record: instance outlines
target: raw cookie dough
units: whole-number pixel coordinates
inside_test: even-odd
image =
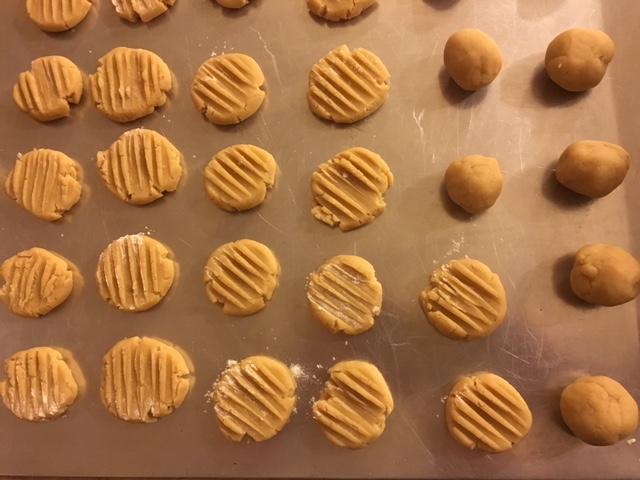
[[[111,0],[115,8],[118,15],[122,18],[134,23],[139,19],[144,22],[148,22],[161,15],[171,6],[173,6],[176,0]]]
[[[560,403],[562,418],[573,434],[588,444],[599,446],[613,445],[633,433],[638,425],[638,406],[636,402],[623,386],[614,380],[604,376],[585,376],[578,379],[564,389],[561,396]]]
[[[69,366],[60,351],[49,347],[37,347],[28,350],[17,352],[4,362],[4,371],[8,379],[0,383],[0,394],[3,398],[5,406],[18,418],[34,422],[46,421],[60,416],[74,403],[78,394],[78,385]]]
[[[377,0],[307,0],[307,6],[312,13],[327,20],[334,21],[346,20],[354,18],[358,16],[365,10],[371,6],[376,4]]]
[[[249,56],[242,54],[227,54],[214,57],[203,63],[198,70],[191,86],[191,97],[196,108],[203,113],[210,122],[217,125],[230,125],[237,124],[255,114],[264,101],[266,94],[260,87],[264,84],[264,76],[258,64]]]
[[[507,310],[506,295],[499,277],[480,261],[464,258],[447,263],[431,274],[431,286],[424,289],[419,296],[420,302],[427,319],[443,334],[452,339],[474,340],[491,334],[503,321]]]
[[[288,422],[296,403],[295,389],[296,385],[295,381],[286,365],[275,359],[264,356],[252,356],[228,367],[214,386],[212,398],[214,403],[214,412],[220,429],[226,438],[232,441],[239,442],[246,436],[258,442],[267,440],[275,436]]]
[[[366,149],[357,147],[341,152],[332,159],[320,165],[312,175],[311,184],[311,189],[314,200],[314,205],[311,212],[317,219],[333,227],[338,226],[344,231],[351,230],[371,222],[384,211],[386,204],[383,197],[388,188],[393,182],[393,176],[388,166],[380,156]]]
[[[488,36],[480,30],[472,29],[466,29],[457,32],[450,36],[444,47],[444,64],[447,71],[454,81],[464,90],[475,91],[485,87],[495,80],[501,69],[503,61],[501,52],[497,44]]]
[[[128,203],[139,205],[148,204],[162,197],[164,192],[172,192],[176,190],[182,173],[181,154],[167,139],[155,131],[140,128],[126,132],[105,151],[97,153],[97,164],[100,176],[106,187],[118,198]]]
[[[215,304],[222,304],[224,313],[233,316],[248,316],[261,310],[271,298],[278,284],[280,268],[276,258],[272,251],[264,245],[252,240],[245,239],[225,244],[217,248],[210,257],[204,271],[204,281],[209,299]]]
[[[42,30],[48,32],[62,32],[71,29],[80,23],[86,16],[90,10],[92,5],[89,0],[26,0],[26,8],[28,17]]]
[[[103,367],[100,391],[102,403],[111,414],[125,421],[143,423],[151,423],[171,413],[182,405],[190,389],[190,369],[183,355],[175,348],[160,340],[144,337],[131,337],[118,342],[103,358]]]
[[[564,150],[559,159],[556,170],[556,178],[561,184],[577,193],[594,198],[604,197],[610,193],[622,183],[630,167],[630,157],[628,152],[618,145],[600,141],[578,141],[570,145]]]
[[[383,104],[388,95],[390,74],[380,59],[371,52],[360,47],[351,52],[345,44],[330,52],[313,66],[310,72],[307,96],[308,103],[312,112],[321,118],[341,124],[350,124],[369,116]]]
[[[38,121],[45,122],[68,116],[70,112],[70,103],[79,104],[83,91],[82,74],[76,65],[65,57],[59,56],[48,56],[36,59],[31,64],[31,70],[20,73],[18,81],[13,88],[13,99],[20,110]]]
[[[320,399],[313,404],[313,418],[318,422],[325,437],[334,444],[341,447],[352,449],[364,448],[378,438],[384,431],[386,419],[393,411],[394,403],[391,393],[381,372],[372,364],[362,361],[345,361],[336,364],[329,369],[330,380],[326,382]]]
[[[313,316],[326,328],[333,333],[342,332],[351,335],[359,334],[373,327],[375,317],[379,315],[382,303],[382,287],[376,278],[373,266],[362,257],[347,255],[340,255],[330,259],[309,276],[307,287],[307,296]]]
[[[218,4],[224,7],[228,8],[237,9],[241,8],[245,6],[249,3],[249,0],[216,0]]]
[[[172,88],[172,82],[171,73],[167,65],[155,54],[147,50],[122,47],[117,47],[98,60],[100,64],[96,73],[89,76],[89,81],[92,99],[99,111],[112,120],[119,122],[129,122],[150,114],[154,111],[155,107],[159,107],[165,104],[167,99],[166,93]]]
[[[597,86],[605,75],[608,65],[613,59],[615,52],[615,45],[609,36],[598,30],[576,28],[565,31],[552,40],[546,51],[545,60],[546,70],[551,80],[566,90],[574,92],[582,92]]]
[[[38,149],[19,156],[16,163],[5,181],[5,189],[8,195],[19,205],[38,218],[48,221],[54,221],[60,219],[64,213],[72,208],[80,198],[82,190],[82,186],[78,179],[81,166],[62,152],[46,149]]]
[[[450,433],[456,441],[470,449],[478,449],[491,453],[499,453],[510,449],[524,438],[532,427],[532,415],[525,400],[506,380],[496,375],[488,373],[481,373],[463,377],[452,389],[446,402],[446,423]]]
[[[447,192],[451,200],[469,213],[474,214],[482,213],[494,204],[502,191],[503,179],[497,160],[493,158],[476,155],[471,155],[454,161],[450,164],[445,173],[444,181]]]
[[[628,253],[619,247],[605,244],[593,244],[584,246],[577,252],[573,268],[570,275],[570,282],[572,289],[577,296],[588,303],[606,306],[615,306],[634,300],[640,293],[640,263]]]
[[[205,169],[205,191],[209,198],[219,207],[228,211],[244,211],[256,207],[264,201],[267,190],[274,186],[276,169],[276,161],[270,153],[258,147],[251,145],[234,145],[219,152],[214,156]]]
[[[0,298],[14,314],[24,317],[36,318],[47,313],[65,301],[73,289],[73,275],[70,265],[62,258],[42,248],[33,248],[21,252],[3,262],[0,266],[0,279],[6,282],[0,289]]]
[[[111,243],[100,255],[96,275],[96,279],[100,295],[103,300],[123,311],[136,312],[147,310],[158,304],[167,293],[174,280],[175,269],[172,255],[162,243],[142,234],[122,236]]]

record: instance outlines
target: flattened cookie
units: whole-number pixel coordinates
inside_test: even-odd
[[[265,82],[264,76],[258,64],[249,56],[242,54],[227,54],[214,57],[203,63],[198,70],[192,84],[191,91],[192,100],[197,109],[202,112],[211,123],[218,125],[228,125],[237,124],[255,114],[262,104],[266,94],[260,88]]]
[[[210,257],[204,270],[204,281],[209,299],[216,304],[222,304],[224,313],[233,316],[245,316],[253,314],[262,309],[271,298],[277,286],[280,268],[276,258],[272,251],[264,245],[252,240],[244,239],[238,241],[225,244],[217,248]]]
[[[77,398],[78,390],[78,385],[69,366],[60,351],[49,347],[36,347],[28,350],[17,352],[4,362],[4,371],[8,379],[0,383],[0,394],[3,398],[5,406],[18,418],[34,422],[46,421],[61,416]]]
[[[220,430],[229,440],[239,442],[247,435],[255,441],[260,442],[274,437],[288,422],[296,402],[295,390],[296,384],[288,368],[281,361],[265,356],[253,356],[233,365],[226,370],[215,384],[213,393],[214,411]]]
[[[96,73],[89,76],[89,81],[92,99],[99,111],[112,120],[119,122],[129,122],[150,114],[154,111],[155,107],[159,107],[165,104],[167,99],[166,93],[172,88],[172,82],[171,73],[167,65],[155,54],[147,50],[118,47],[109,52],[99,60],[99,66]]]
[[[365,10],[371,6],[376,4],[377,0],[307,0],[307,6],[312,13],[327,20],[334,21],[346,20],[354,18],[361,14]]]
[[[13,88],[13,99],[20,110],[36,120],[43,122],[55,120],[70,115],[70,103],[79,104],[83,91],[83,85],[81,72],[75,64],[63,56],[48,56],[36,59],[32,62],[30,71],[22,72]]]
[[[96,276],[99,293],[103,300],[123,311],[136,312],[147,310],[159,303],[167,293],[174,280],[174,264],[171,253],[163,244],[147,236],[140,234],[122,236],[110,244],[100,255]]]
[[[190,389],[190,371],[186,360],[177,349],[162,341],[150,338],[131,337],[118,342],[103,358],[103,367],[100,391],[102,403],[111,414],[125,421],[131,422],[148,423],[156,422],[159,418],[168,415],[181,406]]]
[[[532,415],[524,399],[505,379],[493,374],[482,373],[462,378],[452,389],[446,402],[446,421],[449,431],[455,440],[470,449],[478,449],[491,453],[498,453],[508,450],[521,441],[530,431],[532,424]]]
[[[318,270],[310,275],[307,287],[307,296],[313,316],[326,328],[333,333],[343,332],[352,336],[364,332],[373,326],[375,317],[379,315],[382,303],[382,287],[376,278],[373,266],[361,257],[346,255],[341,255],[332,258],[321,266]]]
[[[62,152],[45,149],[38,149],[19,156],[16,163],[5,181],[5,189],[7,193],[16,203],[35,216],[43,220],[52,221],[60,219],[64,213],[72,208],[80,198],[82,190],[82,185],[78,180],[80,168],[76,162]]]
[[[390,74],[380,59],[368,50],[361,48],[356,49],[350,52],[347,46],[343,45],[330,52],[312,67],[309,77],[309,84],[307,98],[309,106],[313,113],[322,118],[341,124],[349,124],[365,118],[378,109],[384,102],[388,95]]]
[[[144,22],[148,22],[163,14],[171,6],[173,6],[176,0],[111,0],[115,8],[118,15],[122,18],[132,22],[136,22],[140,19]]]
[[[72,291],[73,283],[73,275],[70,265],[62,258],[42,248],[32,248],[32,249],[21,252],[3,262],[0,266],[0,279],[5,281],[0,290],[0,298],[14,314],[24,317],[36,318],[47,313],[64,302]]]
[[[182,173],[181,154],[166,138],[154,131],[139,128],[126,132],[105,151],[97,153],[97,163],[100,175],[105,186],[118,198],[128,203],[139,205],[150,203],[162,197],[164,192],[171,192],[176,190]]]
[[[310,210],[317,219],[333,227],[338,226],[345,232],[371,222],[384,211],[386,204],[383,197],[388,188],[393,182],[393,176],[388,166],[380,156],[364,148],[353,148],[340,153],[330,160],[320,165],[317,171],[312,174],[311,189],[314,199],[315,206]]]
[[[48,32],[61,32],[71,29],[80,23],[86,16],[90,10],[92,5],[89,0],[26,0],[26,8],[29,18],[42,30]]]
[[[275,181],[276,163],[272,155],[261,148],[251,145],[236,145],[227,148],[217,153],[208,164],[205,170],[205,190],[209,198],[219,207],[228,211],[244,211],[255,207],[264,201],[267,190],[273,186]]]
[[[386,419],[394,409],[393,398],[384,378],[378,369],[372,364],[362,361],[345,361],[334,365],[329,370],[330,380],[326,382],[321,398],[313,404],[313,418],[318,422],[325,437],[337,446],[353,449],[364,448],[378,438],[384,431]]]
[[[420,303],[428,320],[443,334],[453,339],[474,340],[491,334],[503,321],[507,311],[506,296],[501,281],[488,267],[479,261],[465,258],[448,263],[433,272],[431,276],[431,285],[420,293]]]

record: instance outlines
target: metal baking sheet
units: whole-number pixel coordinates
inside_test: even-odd
[[[640,442],[597,448],[581,443],[562,426],[558,410],[559,390],[581,373],[613,376],[640,399],[638,301],[614,308],[590,308],[573,298],[566,282],[573,252],[585,243],[612,242],[640,257],[638,166],[634,161],[624,185],[602,200],[586,201],[558,186],[553,177],[553,164],[567,144],[585,138],[621,143],[637,160],[639,150],[637,81],[640,77],[637,0],[620,0],[384,0],[361,17],[348,23],[330,24],[310,16],[303,0],[256,0],[239,12],[226,11],[210,0],[180,0],[168,13],[148,24],[131,24],[116,17],[109,0],[96,0],[89,17],[70,33],[44,34],[27,19],[23,1],[2,1],[0,36],[0,180],[4,180],[18,153],[44,147],[62,150],[84,166],[84,198],[64,220],[50,224],[35,219],[0,193],[0,258],[37,245],[57,252],[75,262],[85,281],[60,308],[37,320],[20,319],[0,307],[0,359],[32,346],[51,345],[70,349],[83,369],[88,387],[65,417],[41,425],[20,421],[0,407],[0,474],[33,476],[448,478],[640,478]],[[102,55],[118,45],[146,48],[162,56],[176,80],[167,105],[147,117],[123,126],[101,116],[86,94],[69,118],[43,125],[20,113],[11,100],[12,85],[35,57],[53,54],[66,55],[87,74],[94,72]],[[126,424],[109,415],[99,400],[100,359],[117,341],[136,334],[164,338],[186,350],[195,365],[195,384],[185,404],[177,412],[151,425]],[[300,367],[297,412],[279,435],[266,443],[229,443],[219,432],[205,396],[229,359],[238,359],[262,353]],[[433,268],[462,255],[477,258],[501,275],[510,307],[504,324],[490,337],[470,343],[452,341],[438,334],[426,321],[416,300]],[[458,446],[445,430],[443,398],[459,375],[482,370],[500,374],[519,390],[531,407],[535,423],[528,437],[510,452],[492,456]],[[380,439],[361,452],[335,448],[324,439],[310,414],[311,401],[320,394],[328,367],[338,361],[356,358],[374,362],[387,378],[397,404]],[[366,227],[343,234],[311,217],[310,176],[319,163],[354,145],[369,148],[385,158],[395,176],[385,213]],[[320,57],[341,44],[371,49],[392,72],[389,100],[372,117],[348,127],[320,121],[309,111],[305,98],[308,70]],[[185,174],[176,193],[145,207],[128,206],[111,195],[101,183],[95,166],[96,152],[107,148],[122,132],[141,125],[165,134],[184,154]],[[120,313],[100,300],[93,277],[100,252],[118,236],[144,231],[174,250],[180,277],[159,307],[141,314]],[[374,328],[358,337],[328,334],[311,317],[305,301],[305,277],[335,254],[358,254],[371,261],[384,288],[383,311]],[[265,310],[248,318],[228,318],[206,298],[200,278],[208,256],[220,244],[247,236],[272,247],[282,266],[281,284]],[[213,55],[232,52],[248,53],[260,64],[266,77],[267,100],[256,115],[237,126],[220,128],[208,123],[192,105],[188,88],[199,65]],[[277,184],[262,207],[240,215],[220,211],[204,196],[202,170],[214,153],[235,143],[252,143],[271,151],[279,165]],[[550,83],[541,68],[546,45],[559,32],[575,27],[603,28],[617,44],[616,56],[600,86],[585,94],[567,94]],[[489,89],[469,95],[456,88],[442,70],[442,49],[450,33],[469,26],[482,29],[499,43],[505,58],[503,70]],[[450,204],[440,185],[445,167],[457,157],[478,153],[498,158],[505,177],[504,191],[495,206],[483,215],[468,218]]]

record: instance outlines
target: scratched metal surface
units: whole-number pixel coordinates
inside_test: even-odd
[[[587,242],[613,242],[640,258],[638,167],[634,163],[623,186],[604,199],[589,203],[563,190],[553,181],[553,161],[571,141],[596,138],[621,143],[637,159],[640,142],[637,126],[640,44],[634,40],[639,28],[636,0],[600,1],[386,0],[356,21],[330,26],[308,14],[303,1],[257,0],[237,13],[228,13],[209,0],[181,0],[169,13],[147,25],[133,25],[117,19],[108,0],[96,1],[89,17],[72,32],[59,35],[44,34],[27,20],[23,1],[2,2],[0,36],[0,178],[3,182],[17,154],[39,146],[62,150],[83,164],[85,188],[82,201],[65,220],[50,225],[35,219],[0,194],[0,258],[36,245],[50,249],[74,261],[85,280],[65,304],[42,319],[25,321],[0,308],[0,359],[33,345],[56,345],[73,351],[87,378],[87,390],[63,419],[35,425],[20,421],[0,408],[0,475],[88,476],[315,477],[640,478],[640,442],[596,449],[570,437],[559,421],[558,391],[579,373],[612,375],[640,399],[638,301],[614,308],[587,308],[571,295],[566,285],[571,253]],[[19,112],[11,101],[11,86],[33,58],[49,54],[67,55],[87,74],[95,71],[99,57],[117,45],[148,48],[161,56],[174,72],[175,85],[166,107],[130,125],[115,124],[99,114],[86,95],[67,120],[42,125]],[[130,425],[109,416],[98,398],[101,358],[116,341],[137,334],[168,339],[188,352],[196,368],[196,383],[183,407],[154,425]],[[263,444],[231,444],[220,435],[205,396],[228,360],[256,354],[273,355],[288,364],[300,364],[307,376],[299,379],[297,414],[277,437]],[[482,260],[502,277],[510,310],[504,324],[489,338],[466,344],[442,338],[425,320],[416,300],[431,271],[441,263],[465,255]],[[459,375],[481,370],[499,373],[519,389],[534,413],[534,426],[528,437],[510,452],[493,456],[467,450],[450,439],[444,424],[442,399]],[[326,368],[338,360],[362,358],[379,365],[395,397],[396,407],[381,438],[363,451],[343,451],[327,443],[310,417],[310,402],[321,393]],[[312,219],[309,179],[317,164],[354,145],[370,148],[385,158],[395,175],[386,212],[371,225],[345,234]],[[306,79],[312,63],[340,44],[372,49],[392,72],[390,98],[376,114],[353,126],[337,127],[314,118],[305,102]],[[185,175],[177,192],[147,207],[131,207],[114,198],[100,182],[95,165],[96,152],[109,146],[123,131],[140,125],[163,132],[184,154]],[[100,301],[93,277],[99,253],[116,237],[146,231],[175,251],[180,277],[160,306],[141,315],[121,313]],[[373,263],[385,292],[383,311],[373,330],[355,338],[329,334],[312,320],[305,304],[305,277],[332,255],[359,253]],[[221,243],[245,237],[263,241],[275,251],[283,269],[279,289],[266,309],[250,318],[228,319],[206,299],[200,276],[208,255]],[[192,105],[188,88],[198,66],[213,54],[244,52],[257,60],[266,75],[267,101],[256,116],[238,126],[220,129],[206,122]],[[268,149],[280,164],[277,184],[262,207],[238,216],[223,212],[209,202],[202,189],[202,170],[214,152],[241,141]],[[559,32],[575,26],[602,28],[616,41],[617,55],[602,84],[587,95],[568,95],[550,84],[540,69],[546,45]],[[442,72],[442,45],[452,32],[467,27],[481,28],[500,44],[506,61],[501,75],[486,91],[466,96]],[[470,218],[451,206],[442,193],[441,178],[449,161],[474,152],[498,158],[506,180],[501,198],[487,214]]]

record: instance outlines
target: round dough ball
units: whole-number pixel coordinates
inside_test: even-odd
[[[640,263],[627,252],[618,247],[605,244],[591,244],[583,247],[577,252],[574,265],[570,275],[570,281],[572,289],[577,296],[588,303],[606,306],[615,306],[634,300],[640,293]]]
[[[579,141],[568,146],[560,156],[556,171],[556,178],[560,183],[574,192],[594,198],[599,198],[609,194],[622,183],[630,167],[630,156],[626,150],[615,144],[599,141]]]
[[[494,204],[502,191],[503,179],[497,160],[493,158],[476,155],[471,155],[454,161],[450,164],[445,173],[445,186],[448,194],[452,201],[468,212],[474,214],[480,213],[486,210]]]
[[[249,1],[247,0],[216,0],[218,4],[226,8],[237,9],[241,8],[247,5],[248,5]]]
[[[353,19],[361,14],[364,10],[377,3],[377,0],[307,0],[306,2],[310,12],[320,17],[330,21],[337,21]]]
[[[465,90],[472,91],[478,90],[487,86],[495,79],[501,70],[503,61],[500,49],[492,39],[480,30],[472,29],[465,29],[455,33],[448,39],[444,49],[444,65],[450,75],[457,84]]]
[[[561,395],[560,404],[562,418],[573,434],[588,444],[599,446],[613,445],[628,436],[635,431],[638,425],[638,405],[631,395],[626,391],[624,387],[614,380],[604,376],[588,376],[579,378],[565,388]]]
[[[545,66],[550,79],[566,90],[574,92],[582,92],[597,86],[605,75],[608,64],[613,60],[615,52],[615,46],[611,38],[602,31],[577,28],[565,31],[552,40],[547,49],[545,57]]]

